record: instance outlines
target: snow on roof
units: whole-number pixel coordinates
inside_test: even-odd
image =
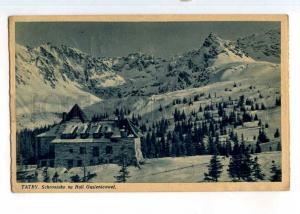
[[[66,126],[62,134],[72,134],[77,131],[78,127],[78,125],[70,124]]]
[[[110,142],[110,139],[108,139],[103,137],[101,138],[89,138],[83,139],[83,138],[67,139],[62,139],[58,138],[51,141],[51,143],[57,144],[62,143],[101,143]]]
[[[83,134],[87,133],[88,129],[88,123],[84,123],[86,124],[83,124],[81,132],[81,134]]]
[[[97,124],[96,128],[94,132],[95,133],[99,133],[101,131],[102,125],[101,124]]]
[[[74,120],[74,118],[82,117],[83,113],[77,104],[75,105],[69,113],[69,117],[65,120],[61,121],[61,123],[54,126],[48,131],[41,134],[36,137],[42,138],[45,137],[51,137],[55,138],[51,143],[61,143],[66,142],[72,143],[83,142],[98,142],[111,141],[110,137],[111,138],[124,138],[121,134],[121,129],[126,132],[125,139],[127,137],[131,138],[140,137],[142,136],[141,132],[131,121],[127,119],[121,120],[103,120],[95,122],[89,122],[81,120]],[[93,135],[102,133],[106,135],[95,136]],[[81,137],[84,133],[85,137]]]

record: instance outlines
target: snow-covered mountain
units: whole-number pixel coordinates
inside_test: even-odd
[[[275,28],[266,32],[254,34],[248,36],[237,40],[237,46],[244,50],[245,53],[254,59],[257,60],[267,61],[272,62],[279,63],[280,61],[280,29],[276,28]]]
[[[35,48],[24,47],[20,45],[16,45],[16,64],[17,102],[17,109],[18,113],[31,112],[32,106],[28,107],[28,103],[34,103],[34,108],[41,108],[38,106],[43,106],[42,108],[56,112],[65,108],[69,108],[74,102],[78,102],[83,106],[89,105],[93,103],[101,100],[101,98],[91,93],[91,89],[95,87],[106,87],[115,86],[123,84],[125,80],[111,69],[112,63],[111,59],[96,59],[76,49],[65,46],[56,47],[48,43]]]
[[[57,47],[49,43],[33,48],[16,45],[16,70],[17,114],[19,125],[32,123],[34,125],[40,120],[42,114],[49,121],[49,117],[45,114],[67,111],[75,102],[84,107],[113,98],[122,99],[134,96],[145,97],[180,90],[199,87],[212,83],[256,76],[262,76],[279,69],[276,64],[257,60],[265,60],[275,62],[279,62],[278,36],[277,31],[269,31],[264,34],[246,37],[235,42],[222,39],[214,33],[210,33],[199,47],[168,60],[141,53],[133,53],[123,57],[114,57],[110,58],[104,57],[95,58],[77,49],[66,46]]]
[[[198,87],[208,84],[214,75],[214,71],[226,64],[235,62],[246,63],[254,62],[254,60],[246,55],[242,50],[235,46],[234,42],[223,40],[211,32],[199,48],[185,53],[179,56],[175,56],[168,60],[163,59],[140,53],[130,54],[129,56],[116,59],[114,62],[113,68],[118,74],[123,76],[127,83],[121,86],[120,92],[123,96],[134,95],[141,95],[145,96],[194,87]]]

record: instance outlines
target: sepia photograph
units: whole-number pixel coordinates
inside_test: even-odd
[[[289,190],[289,122],[288,99],[288,20],[286,15],[174,15],[124,16],[112,15],[108,16],[18,16],[9,19],[10,70],[11,152],[11,180],[13,192],[26,192],[153,191],[234,191]]]

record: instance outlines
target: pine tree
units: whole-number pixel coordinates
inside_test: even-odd
[[[281,142],[279,141],[277,145],[277,151],[281,151]]]
[[[48,169],[46,166],[43,170],[43,175],[42,173],[43,177],[43,182],[49,182],[50,180],[50,178],[48,173]]]
[[[160,103],[159,111],[162,112],[163,110],[163,108],[161,104]]]
[[[203,138],[202,138],[199,143],[199,154],[202,155],[207,154],[207,150],[205,145],[203,141]]]
[[[123,155],[122,153],[120,163],[121,168],[119,172],[119,175],[115,176],[116,180],[116,182],[123,183],[125,183],[130,176],[129,177],[129,173],[127,169],[127,159],[124,153]]]
[[[257,140],[256,146],[255,153],[261,153],[261,149],[260,144]]]
[[[57,172],[55,172],[54,176],[53,174],[52,182],[57,183],[55,182],[59,182],[58,181],[59,176]]]
[[[260,107],[258,103],[256,103],[255,108],[256,110],[260,110]]]
[[[180,155],[180,151],[179,146],[180,140],[178,134],[179,133],[174,132],[172,137],[171,152],[172,156],[175,157]]]
[[[280,106],[281,104],[281,98],[279,97],[280,98],[276,98],[275,102],[275,106]]]
[[[193,142],[192,141],[192,133],[190,132],[188,132],[186,136],[184,141],[186,149],[186,153],[188,157],[189,156],[195,155],[195,147]]]
[[[76,183],[81,181],[79,175],[76,174],[76,175],[70,177],[72,182],[75,182]]]
[[[150,144],[151,144],[150,157],[157,157],[157,151],[156,138],[156,134],[154,130],[151,135]]]
[[[264,180],[265,175],[262,172],[261,167],[260,169],[260,164],[258,163],[258,159],[259,158],[255,157],[252,165],[253,176],[255,181],[258,180]]]
[[[241,154],[235,155],[234,155],[231,157],[228,169],[229,176],[231,177],[233,181],[241,181],[241,180],[249,182],[249,181],[253,181],[252,174],[253,174],[252,165],[253,162],[251,158],[251,155],[247,153],[245,154],[239,153]]]
[[[228,139],[226,142],[225,149],[225,156],[228,157],[229,157],[229,156],[232,152],[232,148],[231,143]]]
[[[259,118],[258,126],[261,126],[262,124],[261,120]]]
[[[277,128],[274,134],[274,138],[279,138],[280,136],[279,128],[278,130]]]
[[[235,155],[231,156],[228,168],[228,170],[227,170],[229,175],[232,179],[234,181],[239,181],[241,179],[240,172],[240,155]]]
[[[146,148],[145,146],[146,157],[151,158],[152,145],[151,142],[151,136],[149,132],[147,132],[146,139],[145,138],[146,144],[145,142]]]
[[[165,137],[164,134],[161,138],[160,146],[161,144],[160,153],[160,157],[165,157],[166,155],[166,146]]]
[[[198,111],[201,112],[203,111],[202,106],[200,104],[199,109]]]
[[[282,175],[281,168],[276,165],[274,160],[272,160],[271,175],[272,173],[270,180],[273,182],[278,182],[282,180]]]
[[[245,154],[243,154],[240,162],[240,174],[241,178],[245,181],[253,181],[252,174],[252,162],[251,155],[247,153]]]
[[[264,128],[263,128],[259,130],[259,134],[257,139],[258,139],[259,142],[264,143],[265,143],[270,141],[266,135],[265,130],[264,132]]]
[[[213,155],[217,154],[217,150],[216,143],[214,141],[212,136],[209,136],[208,141],[208,150],[209,154]]]
[[[209,181],[218,182],[218,178],[219,178],[222,172],[223,165],[221,163],[218,157],[218,155],[213,155],[208,166],[208,173],[204,173],[205,179],[204,177],[204,181]]]
[[[234,155],[239,155],[240,153],[240,147],[238,142],[234,142],[234,143],[233,149],[231,153],[234,157]]]

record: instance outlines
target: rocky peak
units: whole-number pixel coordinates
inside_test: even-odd
[[[225,44],[225,40],[223,40],[216,34],[211,32],[206,38],[204,41],[203,45],[204,47],[217,46],[221,46],[224,42]]]

